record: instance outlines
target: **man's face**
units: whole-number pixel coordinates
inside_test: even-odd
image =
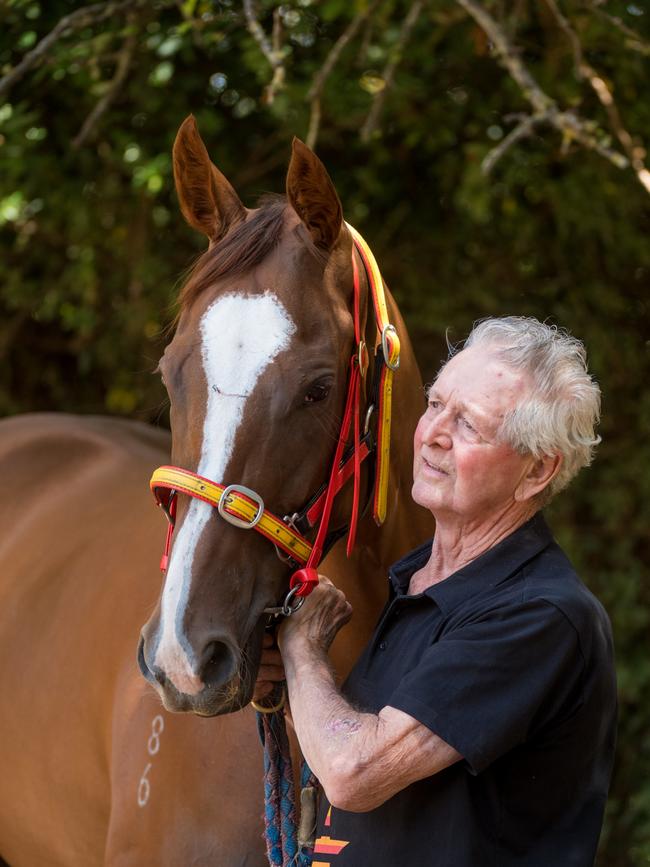
[[[450,519],[484,523],[501,515],[515,504],[515,492],[534,462],[530,456],[522,456],[509,446],[499,441],[498,432],[505,414],[524,398],[528,385],[527,378],[502,363],[489,347],[474,346],[462,351],[448,362],[429,391],[428,407],[417,426],[414,439],[414,479],[412,494],[414,501],[429,509],[438,520]]]

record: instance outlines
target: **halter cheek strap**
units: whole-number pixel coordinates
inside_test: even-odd
[[[392,394],[394,373],[400,366],[400,341],[396,330],[389,320],[382,277],[375,257],[364,239],[351,225],[346,223],[352,235],[355,246],[364,264],[372,296],[377,330],[375,353],[379,369],[377,384],[377,397],[378,403],[376,472],[375,493],[373,505],[373,515],[377,524],[382,525],[386,518],[389,475],[390,439],[392,412]]]
[[[394,373],[399,367],[400,343],[395,327],[389,322],[382,277],[372,252],[360,234],[346,223],[365,269],[372,297],[377,329],[371,405],[368,409],[363,434],[361,434],[360,405],[361,383],[368,366],[368,352],[361,335],[359,273],[353,249],[354,310],[355,350],[350,362],[346,403],[334,457],[326,487],[317,493],[300,513],[281,519],[268,510],[259,494],[242,485],[226,486],[181,468],[166,465],[154,471],[149,483],[155,498],[169,520],[165,547],[160,566],[163,571],[167,570],[175,521],[177,493],[182,493],[205,502],[216,508],[223,519],[241,529],[254,529],[266,537],[299,568],[292,575],[289,594],[283,607],[271,610],[286,614],[293,610],[287,603],[290,597],[306,597],[318,583],[317,567],[329,546],[340,534],[327,533],[334,499],[351,475],[354,479],[353,503],[348,532],[347,552],[349,556],[354,546],[359,513],[361,463],[372,453],[369,423],[374,409],[377,419],[373,516],[379,526],[386,518],[389,471],[392,391]],[[296,528],[304,526],[306,532],[319,521],[318,531],[313,544]],[[344,460],[344,451],[352,428],[353,434],[352,454]]]

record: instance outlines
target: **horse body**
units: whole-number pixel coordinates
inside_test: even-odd
[[[155,566],[165,528],[146,488],[152,469],[169,460],[169,436],[137,423],[88,417],[26,415],[0,424],[0,470],[6,486],[0,513],[3,529],[0,587],[0,726],[0,855],[13,867],[110,867],[263,866],[266,862],[262,838],[262,762],[253,710],[246,706],[256,669],[266,605],[281,598],[288,572],[267,542],[209,516],[193,561],[201,581],[174,615],[192,641],[223,641],[218,661],[225,674],[197,709],[214,718],[169,713],[139,673],[135,653],[139,628],[146,619],[152,670],[161,628],[160,579]],[[353,621],[338,637],[331,651],[336,672],[344,676],[367,639],[386,594],[386,566],[431,532],[429,515],[410,501],[412,435],[423,401],[415,359],[396,307],[389,297],[389,312],[402,337],[402,367],[396,377],[388,518],[381,529],[367,516],[359,525],[356,548],[349,559],[339,542],[320,567],[346,594],[355,611]],[[337,350],[329,366],[344,379],[349,349],[348,298],[336,282],[349,268],[349,244],[329,257],[339,271],[326,277],[326,295],[311,307],[309,295],[297,300],[297,275],[280,287],[276,276],[296,269],[323,276],[323,265],[311,254],[305,259],[299,221],[310,227],[308,207],[282,216],[282,239],[255,271],[254,296],[273,290],[286,304],[304,348],[322,342],[326,354]],[[252,373],[271,407],[266,432],[247,405],[226,481],[245,481],[273,463],[271,478],[260,478],[269,505],[281,514],[323,480],[334,431],[315,439],[313,425],[281,450],[283,405],[276,380]],[[200,467],[201,437],[187,420],[205,413],[206,374],[200,372],[178,401],[179,369],[169,364],[165,375],[176,382],[177,400],[172,412],[174,461],[191,468]],[[185,367],[208,309],[233,286],[222,280],[219,291],[184,307],[172,354]],[[192,690],[204,691],[205,671],[185,667],[179,674],[171,673],[148,671],[168,708],[192,707]],[[273,366],[290,386],[312,376],[279,356]],[[224,186],[217,212],[245,218]],[[249,670],[229,684],[228,654]],[[334,516],[338,522],[350,511],[350,493],[343,491]],[[179,193],[187,219],[200,212],[184,198],[181,178]],[[295,208],[302,209],[305,190],[293,190]],[[332,393],[340,407],[343,386],[334,380]],[[192,507],[184,503],[178,515],[181,528]],[[368,346],[374,345],[373,325],[365,319]],[[310,233],[327,232],[327,226],[311,224]],[[145,640],[140,649],[140,666],[147,652]],[[257,465],[245,456],[256,452]]]

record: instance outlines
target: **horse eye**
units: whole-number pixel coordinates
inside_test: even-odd
[[[331,389],[331,384],[323,382],[318,382],[313,384],[312,384],[306,393],[304,399],[304,403],[308,404],[320,402],[327,398]]]

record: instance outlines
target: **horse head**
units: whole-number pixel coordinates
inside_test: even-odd
[[[181,292],[177,328],[158,365],[171,402],[172,463],[218,482],[236,482],[255,491],[276,515],[292,515],[325,480],[333,456],[345,400],[349,363],[354,344],[352,253],[353,238],[343,220],[340,200],[323,164],[305,144],[294,139],[286,181],[286,196],[263,200],[257,209],[247,209],[223,174],[212,164],[192,116],[182,124],[174,145],[173,162],[180,207],[187,221],[210,241]],[[179,495],[174,540],[160,600],[142,633],[138,656],[141,672],[155,685],[168,709],[211,715],[237,710],[249,702],[260,657],[266,609],[284,598],[290,570],[263,536],[233,527],[207,502]]]

